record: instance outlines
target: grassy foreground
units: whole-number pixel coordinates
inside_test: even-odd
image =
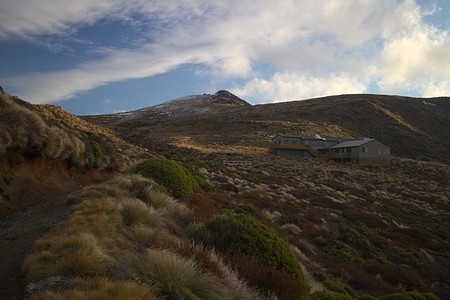
[[[68,201],[74,204],[72,213],[64,222],[56,226],[46,235],[36,242],[23,264],[23,272],[27,282],[33,282],[29,299],[102,299],[106,297],[116,299],[264,299],[265,295],[252,288],[213,251],[191,242],[187,236],[190,229],[194,226],[194,217],[190,209],[167,195],[157,191],[156,184],[137,175],[127,175],[102,184],[87,187],[69,196]]]

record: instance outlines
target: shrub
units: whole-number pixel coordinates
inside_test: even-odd
[[[238,271],[240,275],[244,277],[249,284],[269,294],[273,293],[280,299],[286,300],[289,299],[298,299],[305,294],[305,291],[294,278],[284,271],[277,270],[274,267],[264,266],[258,263],[252,258],[239,256],[229,256],[224,258],[228,263]]]
[[[211,218],[219,213],[219,209],[217,204],[211,199],[211,197],[206,194],[195,194],[189,197],[190,206],[194,209],[194,211],[197,219],[201,221],[203,221],[207,220]]]
[[[146,254],[135,259],[134,266],[134,278],[139,282],[148,284],[157,296],[163,299],[225,299],[229,298],[226,288],[212,275],[201,270],[192,260],[183,258],[171,252],[162,250],[148,250]]]
[[[274,229],[263,224],[249,214],[237,214],[227,213],[206,222],[204,227],[193,233],[193,238],[206,244],[235,255],[248,256],[253,258],[259,263],[266,266],[270,266],[288,273],[300,284],[304,291],[308,291],[308,287],[301,269],[289,245]]]
[[[427,293],[409,292],[400,292],[402,293],[397,293],[386,295],[378,298],[381,300],[439,300],[439,297],[431,293]]]
[[[356,300],[353,297],[346,294],[334,292],[327,291],[323,290],[325,291],[319,291],[312,294],[302,299],[307,300]]]
[[[136,170],[140,174],[148,178],[152,178],[158,183],[165,187],[174,197],[178,198],[185,197],[192,194],[195,188],[198,188],[198,185],[190,172],[186,169],[174,161],[160,158],[154,158],[145,161],[137,166]]]

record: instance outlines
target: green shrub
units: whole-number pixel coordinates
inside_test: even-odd
[[[168,190],[174,197],[179,198],[187,196],[192,194],[195,188],[198,188],[198,185],[191,173],[186,169],[174,161],[160,158],[155,158],[144,161],[136,167],[137,172],[145,177],[154,179],[159,184]]]
[[[409,292],[400,292],[402,293],[397,293],[386,295],[378,298],[381,300],[439,300],[439,297],[431,293],[427,293]]]
[[[198,185],[202,188],[206,188],[210,186],[206,178],[203,174],[196,172],[193,175],[194,178]]]
[[[346,294],[334,292],[332,292],[324,290],[325,291],[319,291],[312,294],[302,299],[307,300],[354,300],[356,299],[351,296]]]
[[[366,294],[364,295],[362,295],[357,298],[359,300],[376,300],[378,299],[374,297]]]
[[[252,257],[262,265],[275,267],[276,269],[284,271],[291,275],[303,288],[306,291],[308,287],[301,269],[289,245],[274,229],[263,224],[248,213],[236,214],[228,213],[207,221],[204,226],[193,233],[194,239],[231,254]]]

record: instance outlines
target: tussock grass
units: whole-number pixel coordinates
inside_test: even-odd
[[[96,201],[84,201],[74,207],[75,212],[76,210],[76,214],[87,216],[94,215],[99,215],[103,214],[110,215],[117,211],[118,207],[117,206],[117,201],[114,200],[114,198],[109,197],[107,198],[103,198]]]
[[[138,247],[142,248],[153,247],[158,247],[162,246],[171,241],[175,240],[175,237],[170,234],[167,230],[160,228],[152,228],[142,224],[138,224],[133,226],[130,230],[128,235],[130,240],[136,243]]]
[[[160,212],[151,207],[148,207],[145,203],[138,199],[134,198],[129,198],[122,201],[121,209],[121,213],[123,221],[126,226],[134,226],[132,225],[142,224],[154,227],[165,227],[165,221],[163,217]]]
[[[184,257],[195,259],[196,263],[203,269],[205,269],[217,276],[228,289],[229,299],[243,300],[244,299],[257,299],[261,300],[266,299],[272,299],[272,296],[267,297],[267,296],[249,286],[247,282],[241,278],[239,274],[225,263],[221,257],[212,249],[207,249],[202,245],[191,242],[176,241],[178,242],[166,244],[168,245],[166,246]]]
[[[32,281],[43,279],[43,278],[62,274],[73,275],[94,275],[103,274],[107,269],[109,265],[113,264],[113,259],[103,252],[96,239],[91,233],[80,233],[74,235],[60,236],[56,239],[48,238],[36,244],[32,255],[27,256],[24,262],[23,270],[26,275],[27,280]]]
[[[11,99],[7,94],[0,94],[0,109],[2,116],[0,120],[0,132],[4,132],[0,141],[0,149],[4,149],[4,151],[9,148],[17,148],[24,152],[30,151],[35,149],[39,151],[43,148],[46,137],[46,132],[47,126],[41,117],[27,106],[19,104],[18,100]]]
[[[148,250],[146,254],[136,258],[134,268],[135,272],[133,277],[140,282],[149,284],[152,288],[157,296],[166,299],[229,299],[228,291],[222,283],[215,277],[200,269],[193,260],[184,258],[177,255],[166,250]]]
[[[183,204],[174,199],[170,196],[166,194],[156,190],[151,187],[144,187],[140,193],[139,198],[149,206],[161,212],[166,218],[170,218],[173,222],[182,226],[186,226],[188,224],[192,221],[193,215],[191,211]]]
[[[68,219],[54,227],[49,233],[35,243],[31,252],[24,261],[23,271],[27,281],[37,281],[49,277],[59,275],[75,279],[68,285],[51,287],[41,293],[32,295],[32,299],[227,299],[267,299],[266,295],[259,292],[252,288],[212,250],[188,241],[186,232],[192,223],[191,210],[171,197],[159,192],[152,182],[136,175],[118,177],[105,183],[84,188],[70,197],[75,204]]]
[[[130,166],[138,155],[142,154],[141,150],[126,143],[105,130],[86,123],[80,119],[54,106],[48,105],[33,105],[5,93],[0,93],[0,153],[11,151],[18,152],[30,157],[41,157],[49,159],[58,159],[67,160],[71,165],[81,168],[92,168],[118,170],[124,170]],[[122,153],[117,153],[116,148],[111,141],[124,147]]]
[[[44,291],[31,297],[30,300],[46,300],[50,299],[59,300],[71,299],[75,300],[94,299],[114,299],[121,300],[138,299],[147,300],[156,299],[149,287],[129,281],[111,281],[103,277],[96,277],[92,279],[86,279],[76,278],[71,281],[72,288],[61,292],[49,291]]]

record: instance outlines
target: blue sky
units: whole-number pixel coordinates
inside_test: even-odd
[[[207,0],[71,0],[15,0],[0,2],[0,85],[8,92],[33,103],[52,103],[76,114],[112,113],[131,110],[153,105],[182,96],[215,92],[221,89],[227,89],[253,104],[297,100],[336,94],[353,93],[396,94],[421,97],[450,96],[450,0],[402,0]]]

